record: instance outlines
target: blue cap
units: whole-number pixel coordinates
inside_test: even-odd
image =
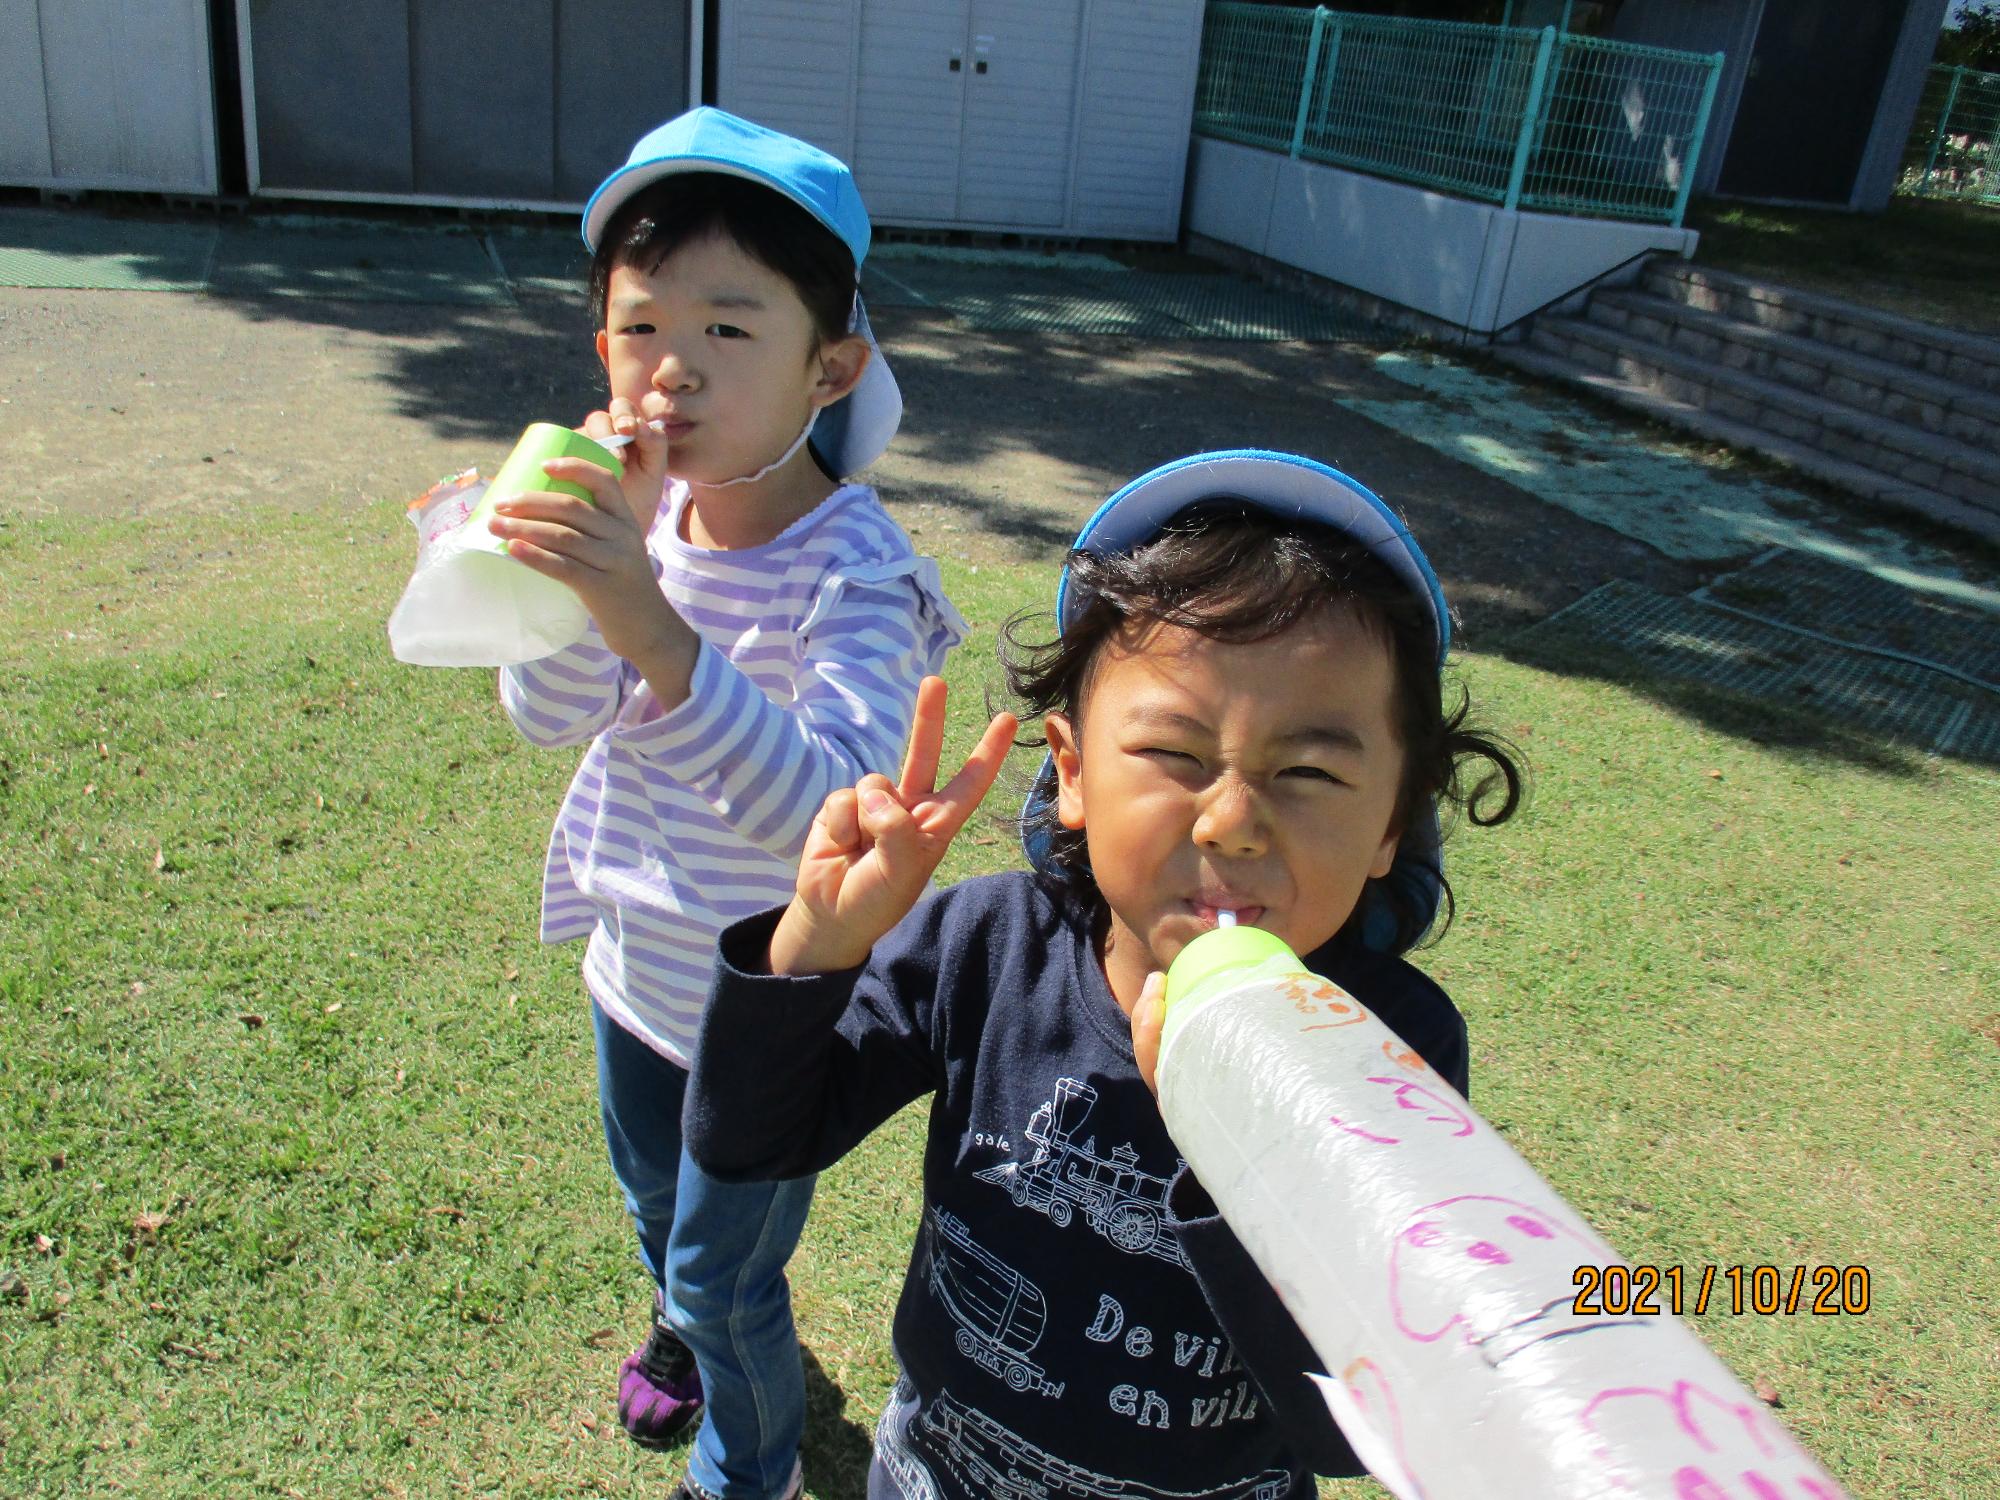
[[[768,186],[809,213],[847,246],[859,271],[871,240],[871,225],[851,172],[839,159],[806,142],[710,106],[700,106],[659,126],[637,141],[624,165],[609,175],[592,194],[582,214],[582,237],[593,253],[616,212],[639,191],[672,176],[689,173],[720,173]],[[872,354],[860,381],[849,395],[821,412],[813,429],[812,443],[837,476],[850,476],[880,456],[900,424],[903,398],[870,328],[857,290],[848,330],[866,337]]]
[[[1170,462],[1126,484],[1101,505],[1076,536],[1071,550],[1109,556],[1131,551],[1158,535],[1175,513],[1211,497],[1239,499],[1285,518],[1315,522],[1345,533],[1368,548],[1426,605],[1431,616],[1438,667],[1442,668],[1450,642],[1449,608],[1434,572],[1405,523],[1373,492],[1334,468],[1300,456],[1270,450],[1240,449],[1197,454]],[[1069,628],[1088,600],[1070,597],[1070,571],[1066,564],[1057,590],[1058,629]]]
[[[1106,557],[1132,551],[1157,537],[1172,517],[1190,505],[1209,499],[1236,499],[1286,518],[1318,523],[1347,534],[1369,550],[1426,605],[1432,622],[1437,667],[1442,670],[1450,642],[1450,611],[1437,576],[1405,523],[1374,493],[1337,469],[1300,456],[1271,450],[1239,449],[1197,454],[1167,463],[1126,484],[1101,505],[1079,531],[1071,550]],[[1435,915],[1441,884],[1440,832],[1435,805],[1406,831],[1384,883],[1401,888],[1428,920]],[[1056,781],[1053,759],[1045,757],[1022,811],[1024,850],[1036,870],[1049,871],[1050,841],[1046,830],[1030,831],[1027,824],[1055,799]],[[1362,942],[1383,952],[1409,946],[1397,939],[1395,913],[1372,884],[1362,897]],[[1067,562],[1057,588],[1057,628],[1068,630],[1087,607],[1089,597],[1072,588]]]

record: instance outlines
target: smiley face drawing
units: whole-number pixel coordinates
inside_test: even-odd
[[[1412,1340],[1429,1343],[1453,1334],[1491,1366],[1545,1339],[1619,1326],[1639,1320],[1574,1313],[1576,1265],[1616,1262],[1616,1254],[1584,1228],[1543,1208],[1500,1196],[1465,1195],[1433,1203],[1409,1215],[1393,1237],[1388,1274],[1389,1299],[1396,1327]]]
[[[1616,1493],[1672,1494],[1673,1500],[1845,1500],[1841,1489],[1760,1406],[1740,1393],[1720,1393],[1685,1379],[1670,1387],[1628,1387],[1600,1391],[1583,1410],[1580,1420],[1594,1441]],[[1671,1490],[1660,1489],[1660,1477],[1671,1476]]]
[[[1453,1097],[1449,1089],[1434,1089],[1420,1082],[1379,1075],[1365,1079],[1387,1093],[1377,1092],[1371,1099],[1372,1110],[1367,1113],[1354,1109],[1328,1117],[1328,1122],[1343,1131],[1382,1144],[1400,1144],[1413,1124],[1434,1128],[1445,1138],[1461,1138],[1473,1135],[1476,1127],[1468,1107]]]

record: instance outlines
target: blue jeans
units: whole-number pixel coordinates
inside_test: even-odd
[[[784,1268],[804,1228],[816,1178],[739,1185],[719,1182],[701,1170],[682,1146],[681,1114],[689,1075],[621,1027],[593,1002],[601,1110],[611,1162],[638,1233],[642,1261],[664,1290],[667,1317],[697,1358],[707,1409],[688,1461],[688,1477],[703,1490],[730,1499],[769,1500],[787,1493],[806,1416],[803,1372]]]

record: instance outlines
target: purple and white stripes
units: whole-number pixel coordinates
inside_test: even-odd
[[[685,1067],[707,991],[716,935],[730,922],[789,899],[805,835],[826,794],[872,770],[896,773],[920,682],[965,635],[965,624],[943,593],[934,561],[920,556],[868,487],[844,486],[772,542],[757,548],[709,552],[679,539],[687,487],[671,484],[648,543],[665,594],[703,640],[687,701],[665,712],[636,671],[605,648],[595,630],[562,653],[500,672],[500,699],[522,736],[540,747],[591,742],[555,823],[544,873],[541,939],[553,943],[589,936],[583,967],[587,989],[615,1020]]]

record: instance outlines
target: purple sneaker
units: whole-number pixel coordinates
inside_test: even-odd
[[[647,1343],[620,1366],[618,1412],[621,1423],[635,1443],[648,1448],[665,1448],[700,1415],[703,1405],[702,1386],[694,1357],[665,1318],[663,1308],[657,1303]]]

